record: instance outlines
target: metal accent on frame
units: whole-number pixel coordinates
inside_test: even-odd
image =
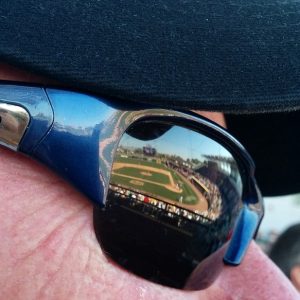
[[[5,103],[0,103],[0,144],[9,148],[16,151],[30,121],[30,117],[27,111],[23,108],[19,106]]]

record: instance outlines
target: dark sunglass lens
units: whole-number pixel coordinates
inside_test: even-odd
[[[110,183],[106,201],[104,207],[95,208],[94,219],[96,233],[105,253],[129,271],[150,280],[161,284],[178,288],[182,288],[190,275],[200,262],[222,246],[230,237],[237,216],[241,207],[242,182],[237,164],[231,153],[218,143],[205,135],[183,127],[155,122],[144,122],[132,126],[123,136],[116,151],[112,169]]]

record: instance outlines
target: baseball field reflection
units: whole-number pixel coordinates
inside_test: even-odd
[[[149,122],[143,123],[139,122],[136,128],[130,128],[123,136],[116,151],[105,206],[96,208],[94,221],[97,237],[107,255],[122,266],[134,273],[152,281],[165,285],[178,288],[182,288],[190,275],[199,263],[222,246],[230,237],[237,216],[242,205],[241,199],[242,187],[241,178],[237,164],[230,152],[214,140],[203,134],[181,126],[152,121],[149,127]],[[151,127],[152,134],[148,134]]]

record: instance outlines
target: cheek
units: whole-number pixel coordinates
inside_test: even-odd
[[[223,290],[232,292],[232,299],[258,299],[262,300],[277,299],[284,299],[286,300],[299,299],[296,290],[292,286],[287,278],[281,272],[266,256],[258,247],[254,242],[251,245],[245,258],[241,265],[237,267],[231,267],[225,266],[222,273],[218,278],[215,284]]]
[[[290,274],[291,280],[294,285],[299,292],[300,292],[300,265],[297,265],[293,267]]]
[[[0,281],[1,299],[38,299],[47,298],[50,293],[53,299],[68,299],[72,298],[85,299],[170,299],[174,300],[215,299],[213,296],[209,298],[209,293],[215,295],[215,291],[190,292],[180,291],[163,287],[138,278],[114,265],[104,257],[99,245],[94,235],[92,223],[92,207],[85,198],[63,181],[45,168],[25,157],[0,148],[0,178],[2,186],[0,198],[0,234],[1,240],[0,263]],[[80,296],[72,297],[75,293]]]

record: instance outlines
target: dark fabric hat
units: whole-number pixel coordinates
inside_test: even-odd
[[[300,2],[291,0],[282,1],[266,0],[245,1],[161,0],[148,1],[116,0],[87,1],[77,0],[12,0],[1,1],[0,16],[0,58],[15,64],[29,68],[89,91],[99,93],[105,96],[142,101],[174,106],[229,111],[266,111],[291,110],[300,107]]]
[[[239,113],[294,111],[300,108],[300,2],[291,0],[280,1],[268,0],[256,0],[249,2],[238,0],[227,1],[171,0],[138,1],[126,0],[103,0],[99,1],[57,0],[12,0],[1,2],[0,13],[0,60],[7,62],[24,69],[48,76],[72,87],[123,101],[149,102],[166,107],[210,110]],[[251,153],[256,159],[259,171],[261,166],[266,169],[264,152],[270,163],[279,163],[277,144],[272,149],[273,155],[268,154],[270,144],[252,134],[253,127],[258,136],[269,120],[265,118],[258,127],[256,121],[233,116],[229,121],[229,125],[246,145],[250,143]],[[262,179],[267,175],[269,179],[263,185],[263,190],[268,187],[278,188],[280,180],[272,178],[274,174],[263,174]],[[299,148],[299,129],[290,137],[294,140],[289,142],[288,151]],[[284,188],[290,184],[282,185],[281,193],[300,190],[299,183],[293,183],[293,189]],[[282,152],[297,159],[299,163],[298,153],[294,152]],[[275,142],[277,136],[273,129],[268,131]],[[298,169],[290,174],[300,177]],[[291,163],[287,162],[285,170],[290,170]],[[253,147],[257,140],[260,140],[259,147]]]

